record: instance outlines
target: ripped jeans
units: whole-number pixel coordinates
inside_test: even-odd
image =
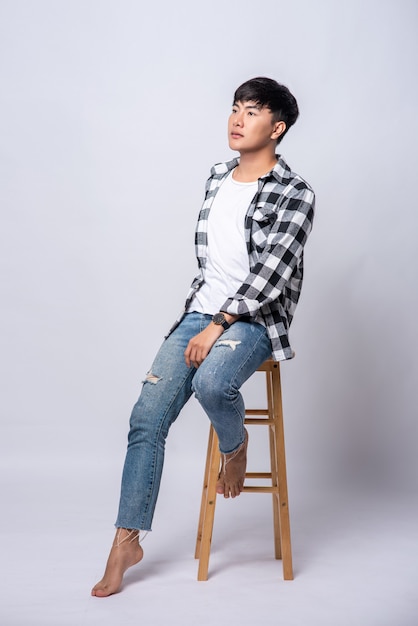
[[[239,320],[221,335],[199,368],[186,367],[184,352],[190,339],[204,329],[210,322],[212,316],[194,312],[185,315],[181,322],[163,343],[144,382],[141,394],[131,413],[127,452],[123,471],[119,509],[116,527],[150,531],[159,489],[164,460],[165,442],[170,427],[193,392],[211,421],[218,436],[221,453],[229,453],[237,449],[244,441],[244,402],[239,390],[242,385],[271,354],[271,344],[263,325]]]

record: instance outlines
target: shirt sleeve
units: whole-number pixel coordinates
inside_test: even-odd
[[[232,315],[245,315],[253,316],[265,305],[277,299],[295,272],[301,259],[304,246],[312,227],[315,199],[314,192],[305,184],[300,183],[297,187],[293,187],[289,192],[282,195],[277,207],[269,215],[268,226],[259,225],[261,230],[267,230],[265,246],[256,263],[241,286],[234,295],[226,300],[221,310]],[[256,212],[252,218],[256,219]]]

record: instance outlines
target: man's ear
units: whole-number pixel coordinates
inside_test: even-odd
[[[274,128],[273,132],[271,136],[271,139],[276,139],[276,140],[284,133],[286,129],[286,125],[284,121],[279,121],[274,124]]]

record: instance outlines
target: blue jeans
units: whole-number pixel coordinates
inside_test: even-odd
[[[159,490],[164,458],[165,442],[170,427],[193,392],[211,421],[219,438],[219,446],[222,453],[231,453],[244,442],[244,402],[239,390],[242,385],[271,354],[271,344],[265,329],[261,324],[239,320],[221,335],[199,368],[186,367],[184,352],[190,339],[204,329],[211,322],[211,316],[195,312],[186,314],[180,324],[163,343],[144,382],[141,394],[131,414],[127,453],[123,473],[117,527],[150,531]]]

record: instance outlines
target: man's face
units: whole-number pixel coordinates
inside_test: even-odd
[[[282,122],[274,123],[272,114],[269,108],[259,106],[252,101],[238,102],[234,104],[228,122],[228,135],[229,147],[233,150],[237,150],[241,154],[261,151],[272,143],[276,144],[276,139],[281,134],[276,131],[276,126],[284,123]]]

